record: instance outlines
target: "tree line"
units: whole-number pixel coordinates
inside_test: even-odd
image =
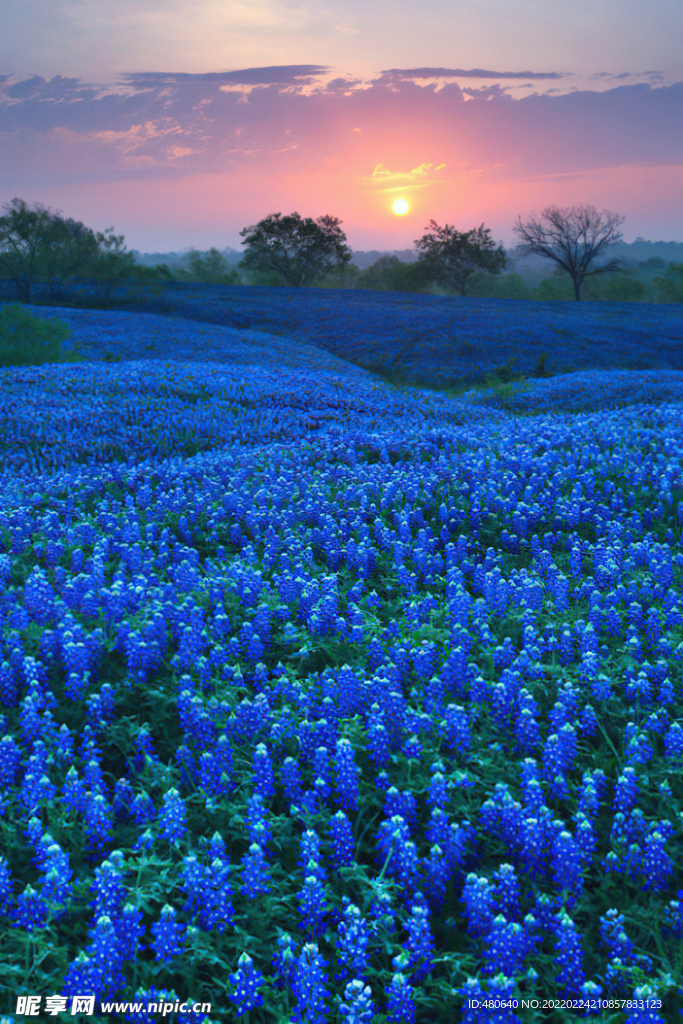
[[[402,263],[394,256],[384,256],[362,273],[351,263],[352,255],[338,217],[302,218],[299,213],[270,215],[239,232],[246,250],[236,268],[229,267],[222,253],[213,248],[204,253],[191,249],[184,270],[140,266],[112,227],[100,233],[37,204],[31,208],[23,199],[15,199],[5,205],[0,222],[0,275],[11,279],[20,302],[30,303],[34,283],[47,285],[48,300],[56,299],[67,285],[79,281],[98,287],[102,300],[110,297],[117,284],[161,284],[177,279],[215,284],[239,284],[244,273],[252,283],[305,287],[323,284],[340,287],[390,287],[407,291],[424,291],[436,287],[462,295],[478,293],[484,281],[494,281],[508,265],[509,257],[484,224],[463,232],[430,219],[421,238],[414,240],[418,258],[411,264]],[[549,207],[522,220],[520,216],[512,229],[519,239],[518,254],[541,256],[554,266],[554,277],[569,281],[577,302],[586,281],[626,269],[623,259],[604,259],[607,248],[623,237],[618,228],[624,220],[622,216],[587,205],[569,208]],[[663,278],[656,278],[663,301],[683,301],[683,265],[671,264]],[[540,297],[566,297],[549,283]],[[627,298],[615,288],[613,298]]]

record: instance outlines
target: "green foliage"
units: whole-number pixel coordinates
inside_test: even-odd
[[[47,284],[49,299],[55,299],[67,283],[79,279],[89,279],[98,284],[102,298],[108,299],[114,287],[129,279],[134,272],[134,255],[126,251],[123,235],[115,235],[112,227],[96,233],[80,222],[65,218],[38,203],[31,208],[24,200],[16,198],[4,206],[6,214],[0,218],[0,271],[12,279],[20,302],[30,304],[32,286],[39,282]]]
[[[458,290],[464,297],[468,279],[477,271],[484,271],[489,274],[499,274],[507,261],[503,246],[496,246],[491,236],[491,232],[482,225],[478,228],[463,233],[448,224],[442,227],[431,219],[425,236],[415,241],[418,252],[418,261],[426,270],[431,279],[444,287]]]
[[[296,212],[283,217],[280,213],[272,214],[252,226],[245,228],[240,232],[246,251],[239,265],[243,270],[275,273],[283,284],[292,287],[308,286],[334,268],[349,263],[352,255],[338,219],[329,215],[321,216],[315,221],[311,218],[303,218]]]
[[[673,302],[683,302],[683,264],[671,263],[668,268],[663,277],[657,277],[653,280],[658,287],[658,301],[666,303]]]
[[[411,263],[404,262],[394,255],[383,255],[369,267],[357,273],[355,287],[377,290],[389,290],[407,292],[423,292],[432,290],[433,281],[428,269],[424,263],[415,262]]]
[[[176,276],[185,281],[210,284],[222,284],[231,285],[240,283],[240,276],[235,268],[230,268],[223,253],[213,247],[203,253],[192,247],[184,259],[184,266],[179,266],[176,272]]]
[[[469,297],[488,298],[515,299],[528,300],[533,297],[527,284],[521,276],[515,273],[495,275],[479,272],[475,272],[471,277],[468,283],[467,289]]]
[[[0,312],[0,366],[33,365],[66,361],[74,356],[75,352],[65,353],[61,345],[72,336],[68,326],[61,321],[44,319],[31,314],[19,304],[9,304],[4,306]]]

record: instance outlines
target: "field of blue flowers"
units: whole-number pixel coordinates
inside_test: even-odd
[[[246,309],[219,322],[208,299],[205,317],[37,307],[34,314],[67,322],[81,362],[0,369],[0,1010],[14,1019],[19,996],[211,1003],[211,1013],[177,1011],[176,1024],[509,1024],[590,1018],[614,1024],[677,1021],[683,1008],[683,373],[680,308],[452,300],[352,292],[348,304],[308,291],[277,335]],[[381,330],[442,330],[449,316],[470,317],[467,344],[484,345],[487,320],[499,362],[511,325],[524,337],[534,306],[545,345],[549,329],[593,331],[586,371],[536,380],[503,395],[495,387],[458,397],[420,388],[395,388],[344,357],[366,362]],[[131,1023],[162,1019],[144,1008],[82,1017]],[[244,306],[265,307],[261,289],[240,289]],[[423,367],[432,359],[428,339],[411,350]],[[271,289],[270,310],[288,302],[287,289]],[[649,372],[606,369],[641,360]]]

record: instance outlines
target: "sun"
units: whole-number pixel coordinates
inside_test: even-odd
[[[392,209],[395,214],[401,216],[406,214],[409,209],[409,205],[407,201],[402,198],[398,198],[393,204]]]

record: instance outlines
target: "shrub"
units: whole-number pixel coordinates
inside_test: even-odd
[[[72,353],[66,353],[61,344],[71,337],[71,329],[61,321],[41,318],[31,314],[19,304],[6,304],[0,312],[0,366],[29,365],[66,361]]]

